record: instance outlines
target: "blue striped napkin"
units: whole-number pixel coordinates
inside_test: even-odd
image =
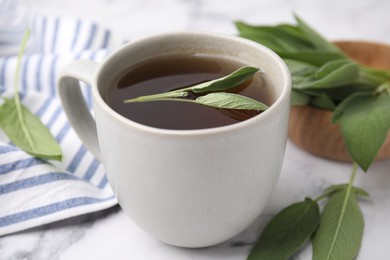
[[[65,157],[62,162],[49,162],[34,158],[13,145],[0,129],[0,236],[44,224],[78,215],[96,211],[118,204],[109,185],[102,165],[81,143],[79,139],[69,125],[56,93],[56,78],[59,71],[64,65],[76,59],[84,58],[99,61],[107,55],[110,49],[115,48],[122,43],[113,38],[110,32],[91,22],[82,20],[36,15],[27,15],[26,9],[14,0],[0,0],[0,95],[8,97],[13,97],[13,85],[16,63],[16,56],[24,30],[27,26],[32,30],[27,52],[24,56],[22,64],[19,91],[22,102],[34,113],[40,117],[42,121],[50,130],[61,146]],[[89,87],[83,86],[83,93],[91,106],[91,93]]]

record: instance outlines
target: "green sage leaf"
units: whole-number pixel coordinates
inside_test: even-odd
[[[333,185],[329,187],[324,191],[324,195],[328,196],[332,196],[335,193],[344,190],[348,188],[348,184],[339,184],[337,185]],[[368,197],[369,195],[369,193],[365,190],[361,188],[352,186],[352,190],[356,195]]]
[[[390,81],[385,81],[387,82],[384,82],[378,86],[377,91],[380,94],[385,94],[390,95]]]
[[[25,151],[34,156],[40,158],[45,159],[62,160],[62,152],[60,147],[50,132],[42,123],[39,118],[32,114],[28,108],[21,104],[18,92],[19,79],[22,57],[24,53],[30,33],[30,31],[26,30],[23,37],[20,49],[18,54],[17,61],[14,84],[14,98],[12,99],[3,98],[4,103],[0,107],[0,127],[14,144]]]
[[[350,189],[345,189],[338,192],[335,192],[328,202],[321,216],[321,224],[314,237],[313,242],[313,260],[354,259],[360,249],[364,227],[364,221],[363,216],[358,204],[355,193]]]
[[[332,121],[334,123],[339,123],[339,121],[341,117],[350,103],[355,101],[353,100],[360,96],[372,96],[372,93],[365,93],[357,92],[359,93],[354,93],[349,96],[346,98],[338,105],[333,114]]]
[[[328,51],[341,53],[341,52],[338,47],[328,41],[324,38],[317,32],[307,24],[299,17],[295,14],[295,20],[296,18],[298,28],[306,35],[308,39],[310,39],[311,43],[319,49],[326,50]]]
[[[340,106],[335,114],[335,121],[340,123],[341,131],[344,138],[348,150],[352,157],[365,172],[367,170],[375,158],[386,137],[390,127],[390,96],[386,94],[378,96],[370,94],[357,94],[352,96],[342,104]]]
[[[176,98],[184,97],[188,96],[188,92],[180,91],[169,91],[171,92],[160,93],[151,95],[141,96],[136,98],[128,99],[124,100],[124,103],[145,102],[155,101],[170,100]]]
[[[276,51],[277,52],[281,51],[285,51],[292,52],[307,48],[312,48],[310,42],[306,42],[298,38],[292,37],[276,27],[267,27],[258,27],[256,31],[241,31],[240,36],[262,44]]]
[[[310,100],[310,96],[303,92],[298,90],[292,89],[291,94],[291,105],[306,105],[308,104]]]
[[[254,74],[260,70],[259,68],[245,66],[224,77],[209,81],[189,87],[167,92],[150,95],[142,96],[135,98],[123,100],[125,103],[140,102],[162,101],[163,100],[189,102],[194,102],[194,100],[183,98],[188,96],[188,92],[191,91],[195,93],[203,93],[226,90],[238,86],[251,78]],[[249,98],[245,99],[243,96],[237,94],[230,96],[230,102],[236,100],[241,104],[237,104],[237,107],[245,106],[245,104],[255,110],[264,110],[264,104],[256,101],[256,106]],[[197,99],[196,103],[202,104],[203,102],[210,103],[206,105],[221,108],[226,108],[233,107],[232,103],[226,107],[215,106],[215,104],[223,102],[221,98],[228,102],[228,95],[222,96],[215,96],[209,96],[202,99]],[[220,101],[213,100],[216,98]],[[252,106],[248,104],[252,102]],[[239,109],[246,109],[244,108],[236,108]],[[243,97],[242,99],[237,96]],[[209,98],[214,97],[214,99]]]
[[[360,66],[360,70],[362,77],[363,78],[372,84],[376,86],[381,84],[386,81],[389,81],[390,79],[390,71],[383,70],[372,68],[366,66],[361,64]]]
[[[188,88],[182,89],[182,91],[189,90],[193,91],[195,93],[201,93],[215,91],[223,91],[234,87],[239,85],[243,83],[252,77],[255,73],[259,71],[259,68],[247,66],[245,66],[224,77],[217,79],[205,82]]]
[[[327,62],[338,59],[345,58],[345,55],[333,44],[327,41],[306,24],[300,18],[296,17],[298,23],[297,25],[283,24],[272,26],[255,26],[240,22],[236,22],[235,25],[239,32],[240,37],[246,38],[264,45],[276,52],[284,59],[290,59],[302,61],[318,66],[320,66]]]
[[[357,78],[359,74],[359,66],[355,62],[347,60],[338,60],[329,62],[324,65],[311,77],[306,80],[294,85],[295,88],[302,89],[324,89],[333,88],[349,84],[354,82]]]
[[[311,91],[317,92],[317,93],[321,92],[326,94],[333,100],[339,102],[341,102],[346,99],[350,96],[359,92],[362,93],[366,93],[371,92],[371,94],[374,90],[374,89],[372,85],[368,85],[364,83],[359,82],[358,78],[356,81],[351,84],[343,85],[344,86],[339,86],[335,88],[321,89],[312,89]]]
[[[288,59],[286,59],[284,60],[292,76],[305,76],[313,74],[314,72],[318,70],[318,67],[308,63],[300,61]]]
[[[351,62],[350,60],[346,59],[338,59],[340,60],[335,60],[328,62],[322,66],[314,73],[314,77],[317,79],[320,79],[326,77],[330,74],[342,67],[351,63],[358,65],[354,63],[356,62]]]
[[[319,50],[315,49],[301,49],[303,50],[296,51],[294,52],[282,51],[276,52],[284,59],[290,59],[305,62],[311,64],[315,66],[321,66],[328,62],[345,58],[337,52],[333,52],[327,51],[320,49]]]
[[[247,38],[251,37],[256,38],[260,40],[264,38],[269,40],[280,47],[291,50],[298,50],[304,48],[314,48],[314,47],[304,34],[301,33],[296,27],[288,25],[280,25],[272,27],[270,26],[253,26],[240,21],[235,23],[235,24],[240,33],[240,36]]]
[[[62,154],[61,149],[49,131],[41,122],[39,118],[30,112],[30,110],[20,103],[22,119],[19,116],[17,110],[17,104],[14,99],[4,99],[4,104],[1,105],[0,110],[0,126],[13,143],[20,148],[32,155],[43,159],[62,160]]]
[[[267,110],[268,106],[258,101],[245,96],[242,96],[237,94],[221,92],[211,93],[197,98],[195,100],[196,103],[216,108],[227,109],[250,110],[255,110],[260,111]]]
[[[336,107],[334,102],[333,101],[328,95],[324,93],[320,93],[319,95],[315,97],[310,100],[310,105],[317,108],[326,110],[333,111],[335,108]]]
[[[300,39],[305,42],[304,43],[312,48],[315,48],[315,46],[313,46],[310,40],[305,34],[298,26],[290,24],[286,24],[282,23],[275,26],[277,28],[284,31],[285,32],[295,36],[295,37]]]
[[[320,219],[319,208],[316,202],[309,198],[308,197],[305,201],[293,204],[279,212],[267,225],[255,245],[252,249],[247,259],[250,260],[264,259],[271,260],[280,260],[287,259],[295,253],[313,233],[315,231],[319,224]]]

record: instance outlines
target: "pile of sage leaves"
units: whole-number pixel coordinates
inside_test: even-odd
[[[16,69],[14,84],[14,97],[12,98],[1,97],[3,102],[0,107],[0,127],[8,137],[15,145],[35,157],[50,160],[62,160],[62,152],[60,147],[48,129],[42,123],[39,118],[35,115],[25,106],[21,103],[18,90],[22,58],[26,47],[30,32],[26,29],[22,42],[20,50],[18,55]]]
[[[390,126],[390,72],[367,67],[352,60],[334,44],[328,41],[296,15],[296,24],[282,24],[274,26],[255,26],[246,24],[242,22],[235,22],[240,36],[267,46],[278,54],[286,63],[292,75],[292,105],[308,105],[321,109],[333,111],[333,122],[339,125],[348,150],[354,161],[352,172],[349,183],[331,186],[321,195],[315,199],[307,198],[303,201],[289,206],[278,213],[266,226],[247,259],[263,259],[272,260],[288,259],[312,237],[313,260],[352,259],[358,254],[361,244],[364,227],[364,219],[357,200],[357,196],[368,196],[367,192],[352,185],[359,165],[366,172],[374,160],[388,133]],[[328,198],[328,200],[321,214],[318,201]]]
[[[306,24],[303,20],[296,16],[297,25],[285,24],[273,26],[253,26],[240,22],[235,22],[240,36],[265,45],[277,53],[286,63],[291,73],[293,86],[292,93],[292,105],[310,105],[322,109],[333,111],[333,122],[340,124],[342,134],[349,152],[356,163],[365,171],[369,168],[385,139],[390,126],[390,72],[371,68],[358,63],[349,58],[334,44],[328,41]]]

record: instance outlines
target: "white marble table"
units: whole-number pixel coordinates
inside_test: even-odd
[[[316,197],[329,185],[348,181],[352,165],[324,160],[306,153],[289,142],[280,179],[267,207],[257,221],[243,233],[220,245],[202,249],[186,249],[169,246],[155,240],[146,234],[130,221],[119,207],[62,221],[0,238],[0,259],[31,259],[35,260],[48,259],[76,260],[81,259],[193,259],[245,259],[257,236],[268,220],[282,208],[289,204],[303,199],[307,196]],[[390,21],[388,17],[390,10],[390,1],[384,0],[343,1],[335,0],[306,1],[302,0],[242,0],[238,1],[174,0],[159,1],[155,0],[56,0],[25,0],[30,10],[50,14],[81,17],[94,20],[109,28],[119,36],[132,40],[161,32],[183,30],[209,31],[230,34],[236,34],[232,21],[241,20],[257,24],[269,24],[292,21],[292,11],[297,13],[330,39],[361,39],[378,41],[390,44]],[[387,235],[390,231],[390,160],[375,163],[368,173],[359,172],[355,184],[368,190],[371,195],[369,199],[362,200],[361,204],[366,223],[362,248],[358,260],[389,259],[390,251]],[[293,259],[311,259],[311,247],[307,246]]]

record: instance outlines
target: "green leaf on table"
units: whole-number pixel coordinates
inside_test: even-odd
[[[364,227],[364,219],[356,198],[356,194],[352,190],[347,188],[333,194],[327,203],[321,217],[321,224],[315,234],[313,240],[313,260],[353,259],[358,254],[361,244]]]
[[[255,110],[260,111],[267,110],[268,106],[258,101],[245,96],[242,96],[237,94],[221,92],[211,93],[197,98],[195,100],[196,103],[216,108],[226,109],[247,110]]]
[[[0,106],[0,126],[14,144],[30,154],[39,158],[45,159],[62,160],[62,151],[49,131],[41,122],[39,118],[30,112],[30,110],[21,104],[21,118],[19,115],[17,110],[17,105],[14,99],[4,99],[4,103]]]
[[[223,91],[234,87],[239,85],[243,83],[252,77],[256,73],[260,70],[259,68],[247,66],[245,66],[224,77],[209,81],[193,86],[183,89],[181,91],[189,90],[195,93],[201,93],[215,91]]]
[[[375,158],[385,139],[390,128],[390,96],[386,94],[378,95],[357,93],[347,99],[338,106],[334,114],[334,122],[338,122],[340,125],[342,134],[349,152],[352,157],[365,172],[367,170]]]
[[[267,225],[260,236],[247,259],[250,260],[264,259],[271,260],[278,260],[287,259],[293,255],[313,233],[318,227],[320,219],[319,208],[316,202],[309,198],[308,197],[305,201],[293,204],[279,212]]]

